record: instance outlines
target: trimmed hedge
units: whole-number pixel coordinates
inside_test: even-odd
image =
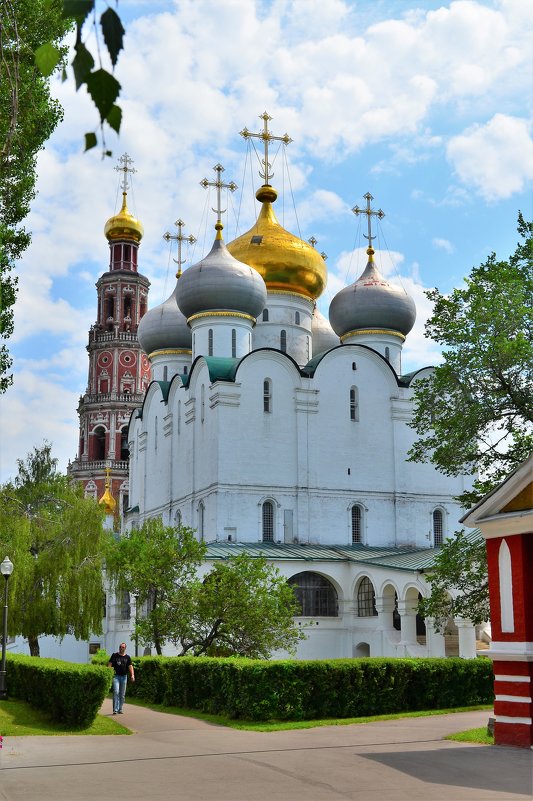
[[[233,718],[256,720],[295,720],[357,717],[426,709],[451,708],[491,703],[494,697],[492,664],[488,659],[384,658],[345,659],[311,661],[269,661],[234,658],[180,657],[144,657],[134,659],[136,682],[128,685],[128,694],[149,702],[224,714]]]
[[[112,677],[111,670],[100,666],[79,664],[46,658],[39,658],[15,654],[10,654],[7,658],[7,685],[9,696],[27,701],[33,706],[45,711],[55,720],[76,727],[86,727],[93,722],[110,688]]]

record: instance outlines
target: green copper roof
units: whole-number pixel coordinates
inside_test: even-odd
[[[206,363],[208,368],[211,383],[218,381],[226,381],[233,382],[235,379],[236,372],[241,359],[237,358],[222,357],[202,356]],[[184,386],[188,386],[189,381],[192,373],[192,369],[187,375],[180,375]]]

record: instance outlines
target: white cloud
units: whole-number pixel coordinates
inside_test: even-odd
[[[443,238],[436,237],[432,239],[432,244],[438,249],[444,250],[446,253],[451,254],[455,252],[455,248],[453,244],[448,240]]]
[[[470,127],[462,134],[451,139],[447,148],[447,156],[460,180],[465,184],[470,184],[488,201],[494,201],[508,197],[524,188],[525,183],[533,179],[533,141],[530,134],[530,126],[525,120],[502,114],[495,114],[491,120],[484,125],[477,124]]]

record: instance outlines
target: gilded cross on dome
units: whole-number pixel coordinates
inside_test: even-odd
[[[222,229],[221,216],[226,210],[221,208],[221,189],[226,188],[233,192],[239,187],[232,181],[229,183],[223,183],[221,179],[221,174],[224,170],[224,168],[219,162],[213,168],[217,176],[216,180],[211,182],[204,178],[200,183],[204,188],[213,187],[217,189],[217,208],[212,209],[217,215],[217,224],[215,227],[219,233]]]
[[[256,133],[252,133],[245,127],[239,134],[246,139],[254,137],[262,139],[264,147],[264,158],[262,162],[264,166],[263,172],[258,173],[263,180],[265,185],[270,185],[270,180],[274,174],[271,170],[271,166],[268,159],[268,150],[269,142],[276,141],[280,141],[287,145],[293,141],[286,133],[282,136],[274,136],[268,129],[268,123],[272,118],[266,111],[258,117],[264,121],[263,131]]]
[[[126,152],[119,158],[119,165],[123,166],[115,166],[115,171],[124,173],[124,176],[122,180],[121,186],[123,193],[126,193],[129,187],[128,182],[128,173],[134,174],[137,170],[132,166],[134,162]]]
[[[371,220],[372,216],[376,216],[381,220],[386,214],[380,209],[376,211],[371,208],[371,201],[375,198],[368,192],[363,196],[367,202],[367,209],[361,209],[356,205],[352,210],[355,215],[363,214],[367,214],[368,230],[368,235],[364,235],[369,241],[369,248],[372,248],[372,240],[376,237],[371,235]]]
[[[168,242],[173,240],[177,242],[178,248],[178,259],[173,259],[174,262],[178,264],[178,271],[176,275],[176,279],[182,275],[181,265],[186,261],[181,259],[181,250],[182,242],[186,242],[193,244],[197,241],[195,237],[191,235],[187,237],[182,234],[182,229],[186,224],[179,218],[174,224],[178,229],[178,235],[172,235],[167,231],[162,237]]]

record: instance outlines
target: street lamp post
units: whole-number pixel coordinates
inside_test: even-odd
[[[6,676],[6,656],[7,634],[8,600],[8,580],[13,571],[13,564],[7,556],[0,565],[0,571],[5,580],[3,618],[2,639],[2,651],[0,673],[0,699],[7,699]]]

